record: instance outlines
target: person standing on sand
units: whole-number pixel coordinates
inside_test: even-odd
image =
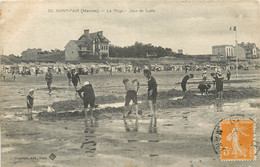
[[[186,75],[183,79],[181,83],[181,85],[183,92],[186,92],[187,89],[186,88],[187,81],[191,78],[195,77],[194,76],[193,74],[188,74],[190,75]]]
[[[14,81],[16,80],[16,74],[15,69],[12,73]]]
[[[205,83],[207,80],[207,71],[204,71],[202,75],[202,79]]]
[[[32,111],[33,107],[34,95],[33,97],[34,93],[34,89],[30,89],[29,92],[29,93],[26,98],[27,98],[27,103],[28,115],[28,119],[30,120],[34,119],[32,117]]]
[[[219,70],[218,68],[217,72],[214,77],[216,85],[216,89],[218,93],[218,98],[216,99],[223,99],[223,81],[224,77],[222,76],[220,68]]]
[[[82,100],[83,98],[84,107],[84,111],[86,117],[87,115],[87,111],[85,110],[89,107],[87,106],[90,105],[91,117],[89,118],[93,119],[93,111],[95,107],[95,96],[93,88],[91,84],[87,81],[85,81],[81,89],[80,88],[77,92],[79,95]],[[83,97],[82,95],[83,92]]]
[[[45,76],[45,79],[47,83],[48,91],[49,89],[49,94],[51,94],[51,87],[53,76],[51,72],[51,68],[49,66],[48,71]]]
[[[110,71],[110,76],[114,75],[111,73],[113,73],[112,66],[110,66],[109,73]]]
[[[139,83],[137,79],[133,80],[134,81],[129,81],[129,79],[123,79],[123,83],[125,86],[126,91],[125,104],[125,111],[123,117],[125,117],[125,114],[126,112],[128,116],[131,112],[131,108],[133,107],[129,107],[129,104],[131,100],[132,100],[135,105],[136,115],[136,117],[140,117],[138,115],[138,109],[137,94],[139,87],[140,84]],[[135,81],[137,84],[137,91],[135,88],[135,84],[134,86]]]
[[[150,109],[152,116],[157,116],[156,108],[157,92],[157,83],[155,79],[151,74],[151,71],[147,69],[144,70],[144,75],[148,80],[148,98]]]
[[[75,69],[72,69],[72,82],[74,86],[76,93],[77,91],[77,86],[79,82],[80,84],[80,78],[78,72],[77,73]]]
[[[94,73],[94,68],[92,67],[90,68],[91,74],[92,76]]]
[[[72,75],[70,69],[68,69],[67,76],[68,80],[68,84],[71,85],[72,79]]]
[[[39,70],[39,69],[40,68],[36,67],[35,74],[37,77]]]
[[[61,74],[61,70],[59,66],[58,68],[58,74],[60,75]]]
[[[227,72],[227,79],[230,80],[231,72],[229,69]]]

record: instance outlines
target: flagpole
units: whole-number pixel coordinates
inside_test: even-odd
[[[238,79],[238,56],[236,53],[236,76]],[[235,25],[234,29],[235,27],[235,48],[237,45],[237,29]]]

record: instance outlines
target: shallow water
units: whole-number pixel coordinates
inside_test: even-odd
[[[93,120],[89,118],[73,120],[55,121],[38,121],[40,120],[27,121],[22,114],[14,116],[18,119],[16,120],[11,116],[9,120],[6,114],[4,127],[2,132],[4,145],[1,147],[3,148],[2,155],[5,160],[4,164],[9,165],[15,163],[26,165],[30,165],[34,164],[41,165],[53,165],[62,166],[67,164],[76,165],[82,165],[83,161],[90,158],[96,160],[89,164],[96,166],[95,163],[102,164],[103,161],[115,165],[122,161],[125,163],[129,161],[139,165],[143,163],[146,165],[156,164],[173,166],[180,155],[187,156],[187,159],[194,161],[194,158],[198,159],[213,158],[218,159],[218,155],[215,154],[211,146],[210,137],[214,127],[222,117],[224,118],[236,113],[238,109],[240,113],[249,116],[259,117],[259,109],[250,107],[250,103],[259,99],[250,99],[234,103],[227,103],[220,101],[216,102],[210,106],[203,106],[195,108],[175,109],[166,110],[165,112],[159,110],[157,119],[146,116],[150,113],[145,113],[137,120],[133,115],[125,120],[121,119],[122,115],[115,114],[111,115],[111,119],[105,118],[101,115],[98,116]],[[39,160],[34,162],[15,159],[15,157],[24,156],[39,155],[35,147],[41,149],[40,155],[47,158],[49,160]],[[158,163],[148,161],[140,158],[158,158]],[[52,152],[58,158],[51,162],[48,157]],[[174,158],[169,161],[164,161],[170,157]],[[209,159],[207,163],[212,162],[214,159]],[[81,163],[77,161],[83,159]],[[17,127],[12,128],[8,126]]]

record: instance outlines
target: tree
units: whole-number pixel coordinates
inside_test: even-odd
[[[165,56],[174,55],[174,54],[170,48],[167,48],[165,49],[160,46],[158,47],[156,47],[151,44],[144,44],[139,42],[135,42],[134,45],[125,47],[120,47],[112,45],[109,47],[110,57],[127,57],[144,58],[148,56],[146,55],[149,55],[153,57],[161,57]]]

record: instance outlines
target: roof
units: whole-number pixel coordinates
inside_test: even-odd
[[[70,41],[74,42],[77,46],[81,47],[84,46],[89,46],[89,45],[88,41],[72,40]]]
[[[84,34],[80,36],[79,41],[82,37],[86,37],[87,40],[91,42],[92,42],[97,38],[99,38],[101,42],[111,42],[104,36],[100,36],[99,37],[98,32],[94,32],[96,33],[91,33],[88,35],[86,35]]]
[[[214,45],[216,46],[212,46],[212,48],[224,47],[228,46],[233,47],[232,45]]]
[[[247,49],[251,49],[250,50],[256,47],[256,44],[254,43],[243,43],[239,44],[236,45],[243,47]]]

